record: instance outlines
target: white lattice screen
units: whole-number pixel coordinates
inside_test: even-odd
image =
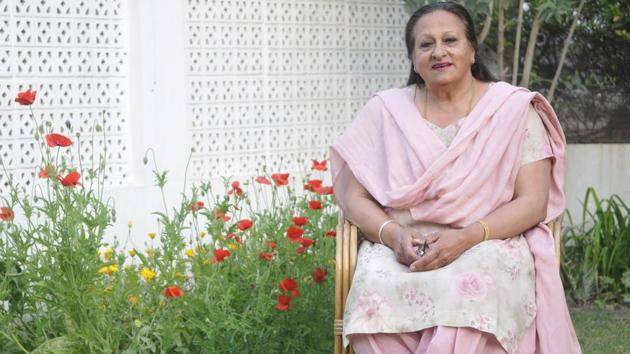
[[[193,179],[204,179],[221,175],[249,176],[264,165],[275,171],[302,171],[311,158],[321,159],[327,156],[329,146],[348,124],[359,107],[376,91],[404,84],[408,68],[404,43],[404,28],[407,18],[400,0],[364,1],[298,0],[188,0],[186,12],[187,80],[189,90],[187,104],[191,122],[191,139],[195,151],[192,162]]]
[[[55,1],[33,0],[0,0],[0,156],[15,182],[27,184],[40,167],[40,152],[33,138],[35,131],[34,121],[29,117],[30,110],[13,102],[17,92],[30,88],[38,91],[37,101],[34,108],[40,122],[51,121],[53,130],[70,136],[76,140],[76,132],[81,134],[81,155],[84,166],[90,163],[93,147],[96,152],[95,161],[106,143],[108,155],[107,184],[118,185],[124,183],[129,169],[128,147],[130,138],[127,126],[127,58],[125,30],[125,2],[121,0],[59,0]],[[94,124],[104,119],[106,136],[95,139],[93,146],[89,140]],[[0,171],[0,186],[5,186],[10,176]],[[75,144],[72,149],[75,155],[79,144]]]

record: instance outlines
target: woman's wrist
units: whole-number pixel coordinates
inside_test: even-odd
[[[478,221],[462,229],[464,236],[464,240],[468,243],[470,247],[472,247],[480,243],[484,240],[484,236],[485,232],[484,228]]]
[[[402,227],[398,222],[392,222],[385,226],[382,233],[382,237],[383,245],[384,245],[391,248],[394,248],[392,246],[396,243],[394,242],[397,238],[400,231],[401,231]]]

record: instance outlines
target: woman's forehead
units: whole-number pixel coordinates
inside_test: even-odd
[[[464,22],[456,15],[446,11],[438,10],[422,16],[417,22],[414,27],[414,33],[415,37],[424,36],[434,37],[435,36],[441,36],[449,33],[456,34],[462,34],[466,31]]]

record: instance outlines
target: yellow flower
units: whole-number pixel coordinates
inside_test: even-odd
[[[202,238],[206,236],[208,234],[204,231],[201,231],[199,236],[201,237],[199,238]]]
[[[103,258],[105,262],[109,261],[112,257],[114,252],[113,249],[108,247],[108,248],[105,249],[103,253]]]
[[[161,299],[159,303],[160,307],[165,307],[166,305],[166,301],[163,299]]]
[[[175,274],[175,278],[176,277],[180,279],[185,280],[186,278],[186,277],[183,273],[179,272],[176,272]]]
[[[228,247],[229,249],[234,250],[239,250],[240,248],[241,247],[236,244],[230,243],[229,242]]]
[[[146,280],[144,281],[150,282],[155,278],[156,274],[156,273],[151,270],[150,268],[144,267],[139,273],[140,276]]]
[[[131,304],[135,306],[136,305],[138,301],[138,297],[135,295],[130,295],[128,299]]]
[[[150,239],[154,239],[156,237],[156,233],[154,232],[150,232],[149,234],[148,232],[148,236]]]
[[[189,257],[193,257],[195,254],[194,250],[192,249],[187,249],[186,251],[186,255]]]
[[[151,258],[152,257],[153,257],[155,253],[154,252],[153,248],[147,248],[146,253],[147,257]]]
[[[129,254],[131,257],[135,257],[137,253],[135,249],[131,249],[129,252]]]
[[[107,266],[105,266],[100,268],[98,271],[99,274],[104,274],[111,275],[114,273],[118,272],[119,270],[118,266],[115,264]]]

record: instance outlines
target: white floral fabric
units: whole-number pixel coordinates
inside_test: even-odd
[[[344,317],[344,343],[348,343],[348,335],[356,333],[395,333],[412,332],[436,326],[471,327],[494,335],[508,353],[514,353],[525,330],[531,325],[536,313],[534,262],[525,239],[522,235],[505,240],[492,240],[483,242],[468,250],[452,263],[442,268],[427,272],[410,272],[407,267],[397,262],[393,251],[385,246],[365,241],[360,246],[356,270],[347,301]],[[521,165],[552,156],[551,150],[544,126],[537,112],[530,106],[526,137],[522,147]],[[437,231],[447,226],[413,220],[408,210],[398,210],[386,209],[392,218],[421,232]],[[461,119],[449,127],[441,128],[428,122],[436,133],[448,146],[461,126]]]

